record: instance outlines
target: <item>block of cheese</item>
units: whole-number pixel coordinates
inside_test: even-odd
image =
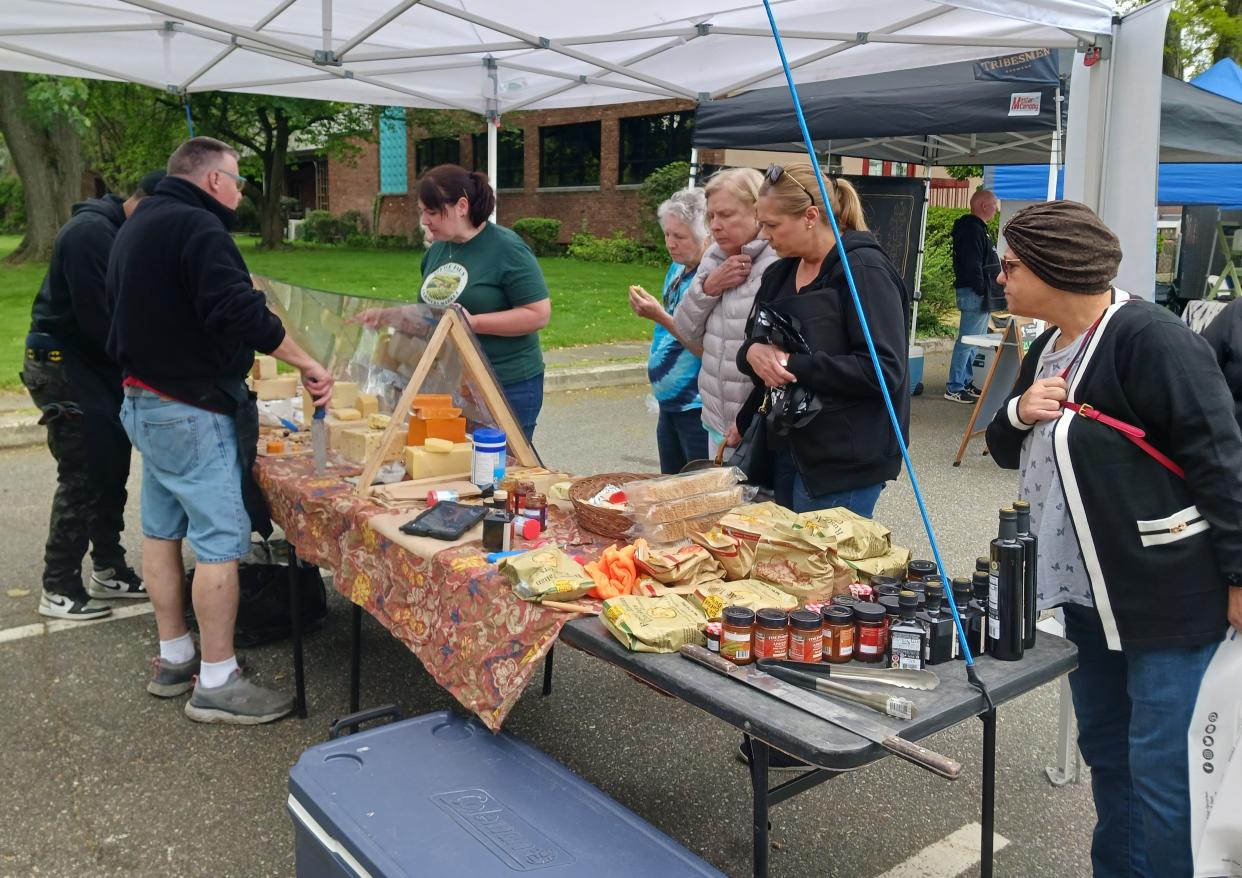
[[[434,453],[449,453],[454,447],[454,443],[448,440],[437,438],[427,438],[423,447],[428,451]]]
[[[352,408],[338,408],[333,410],[333,415],[343,421],[357,421],[362,419],[363,415],[358,409]]]
[[[357,398],[356,406],[364,418],[379,412],[379,402],[377,396],[373,394],[360,393]]]
[[[458,418],[462,413],[461,408],[437,406],[435,407],[418,407],[413,412],[413,416],[421,418],[424,420],[442,420]]]
[[[417,394],[414,398],[411,404],[412,411],[425,408],[445,408],[452,407],[453,403],[451,394]]]
[[[387,428],[392,416],[385,414],[373,413],[367,417],[369,429],[378,429],[382,430]]]
[[[465,429],[466,423],[465,419],[460,417],[447,419],[428,420],[415,416],[410,419],[407,434],[407,445],[420,446],[424,444],[428,438],[439,438],[454,442],[464,442],[466,437]]]
[[[347,430],[356,430],[360,428],[360,423],[356,421],[343,421],[335,417],[335,413],[329,413],[324,420],[326,425],[329,439],[329,447],[334,450],[339,450],[342,434]],[[310,421],[306,421],[308,426]]]
[[[362,464],[369,460],[379,447],[384,431],[355,428],[344,430],[341,435],[338,451],[342,457],[355,463]],[[395,438],[386,459],[394,460],[399,458],[402,448],[399,442]]]
[[[406,470],[411,479],[454,476],[464,476],[469,473],[471,462],[471,447],[467,444],[457,444],[447,453],[433,453],[422,447],[410,446],[404,449],[403,457]]]
[[[253,380],[253,388],[259,400],[268,400],[287,399],[295,396],[297,391],[297,375],[286,376]]]
[[[257,355],[252,366],[251,375],[256,380],[268,379],[277,377],[277,362],[275,358],[269,355]]]
[[[334,384],[333,395],[330,405],[332,409],[343,408],[356,408],[359,394],[359,388],[357,382],[349,382],[339,381]]]

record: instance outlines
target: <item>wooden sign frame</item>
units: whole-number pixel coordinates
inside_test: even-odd
[[[968,445],[972,439],[985,433],[987,426],[1008,397],[1017,378],[1023,356],[1023,344],[1016,321],[1011,318],[1001,334],[1000,343],[977,400],[953,463],[953,467],[960,467]],[[981,420],[984,426],[976,431],[976,426]]]
[[[439,353],[448,345],[456,350],[461,360],[464,375],[470,379],[483,396],[482,403],[506,435],[508,449],[520,465],[529,467],[542,466],[541,460],[518,423],[498,382],[459,306],[454,305],[444,310],[421,357],[393,411],[392,416],[376,450],[366,462],[358,482],[357,493],[365,497],[372,491],[374,479],[398,434],[404,434],[407,429],[405,421],[415,397],[420,391]]]

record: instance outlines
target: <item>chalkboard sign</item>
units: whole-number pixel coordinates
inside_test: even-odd
[[[1206,292],[1207,279],[1217,254],[1217,225],[1220,215],[1220,208],[1214,205],[1196,205],[1183,208],[1182,219],[1180,254],[1177,281],[1180,298],[1187,300],[1202,299]]]
[[[916,277],[925,191],[923,179],[915,178],[846,175],[842,177],[851,183],[859,193],[867,224],[911,291],[916,290]]]

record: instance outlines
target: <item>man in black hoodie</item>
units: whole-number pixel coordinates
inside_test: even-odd
[[[96,598],[147,599],[140,577],[127,565],[119,534],[123,531],[131,448],[120,422],[121,374],[104,349],[111,317],[105,290],[105,276],[109,255],[120,226],[165,175],[162,170],[146,175],[127,201],[113,194],[75,204],[71,218],[57,235],[49,268],[35,299],[21,378],[42,413],[40,421],[48,429],[48,445],[58,465],[58,483],[49,522],[39,614],[54,618],[82,621],[109,616],[112,608]],[[89,544],[94,570],[84,590],[80,568]]]
[[[230,231],[245,180],[239,175],[237,151],[217,140],[198,136],[182,144],[169,159],[168,174],[118,236],[108,268],[108,292],[116,304],[107,349],[122,367],[125,397],[120,418],[143,459],[142,513],[144,578],[153,603],[160,641],[154,676],[146,689],[156,696],[169,697],[194,689],[184,711],[192,720],[250,725],[275,720],[292,710],[292,697],[256,686],[240,674],[232,643],[239,597],[238,560],[248,553],[254,521],[242,495],[257,448],[257,409],[244,381],[258,349],[294,366],[317,405],[326,406],[332,394],[333,378],[294,342],[254,285]],[[196,558],[192,597],[201,637],[201,658],[185,625],[181,545],[187,538]]]
[[[980,394],[972,379],[975,348],[962,342],[963,337],[986,332],[990,314],[985,305],[989,289],[989,278],[995,276],[999,263],[987,226],[999,210],[999,201],[991,190],[979,189],[970,198],[970,213],[960,216],[953,226],[951,234],[957,305],[960,315],[959,329],[951,357],[950,369],[944,398],[950,401],[973,404]]]

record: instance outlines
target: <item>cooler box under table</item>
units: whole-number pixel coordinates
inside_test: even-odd
[[[678,878],[682,876],[717,876],[721,873],[543,753],[507,733],[494,735],[477,722],[439,711],[309,747],[290,771],[288,806],[295,829],[297,878],[403,878],[407,876],[509,876],[521,872],[546,872],[551,876]]]

